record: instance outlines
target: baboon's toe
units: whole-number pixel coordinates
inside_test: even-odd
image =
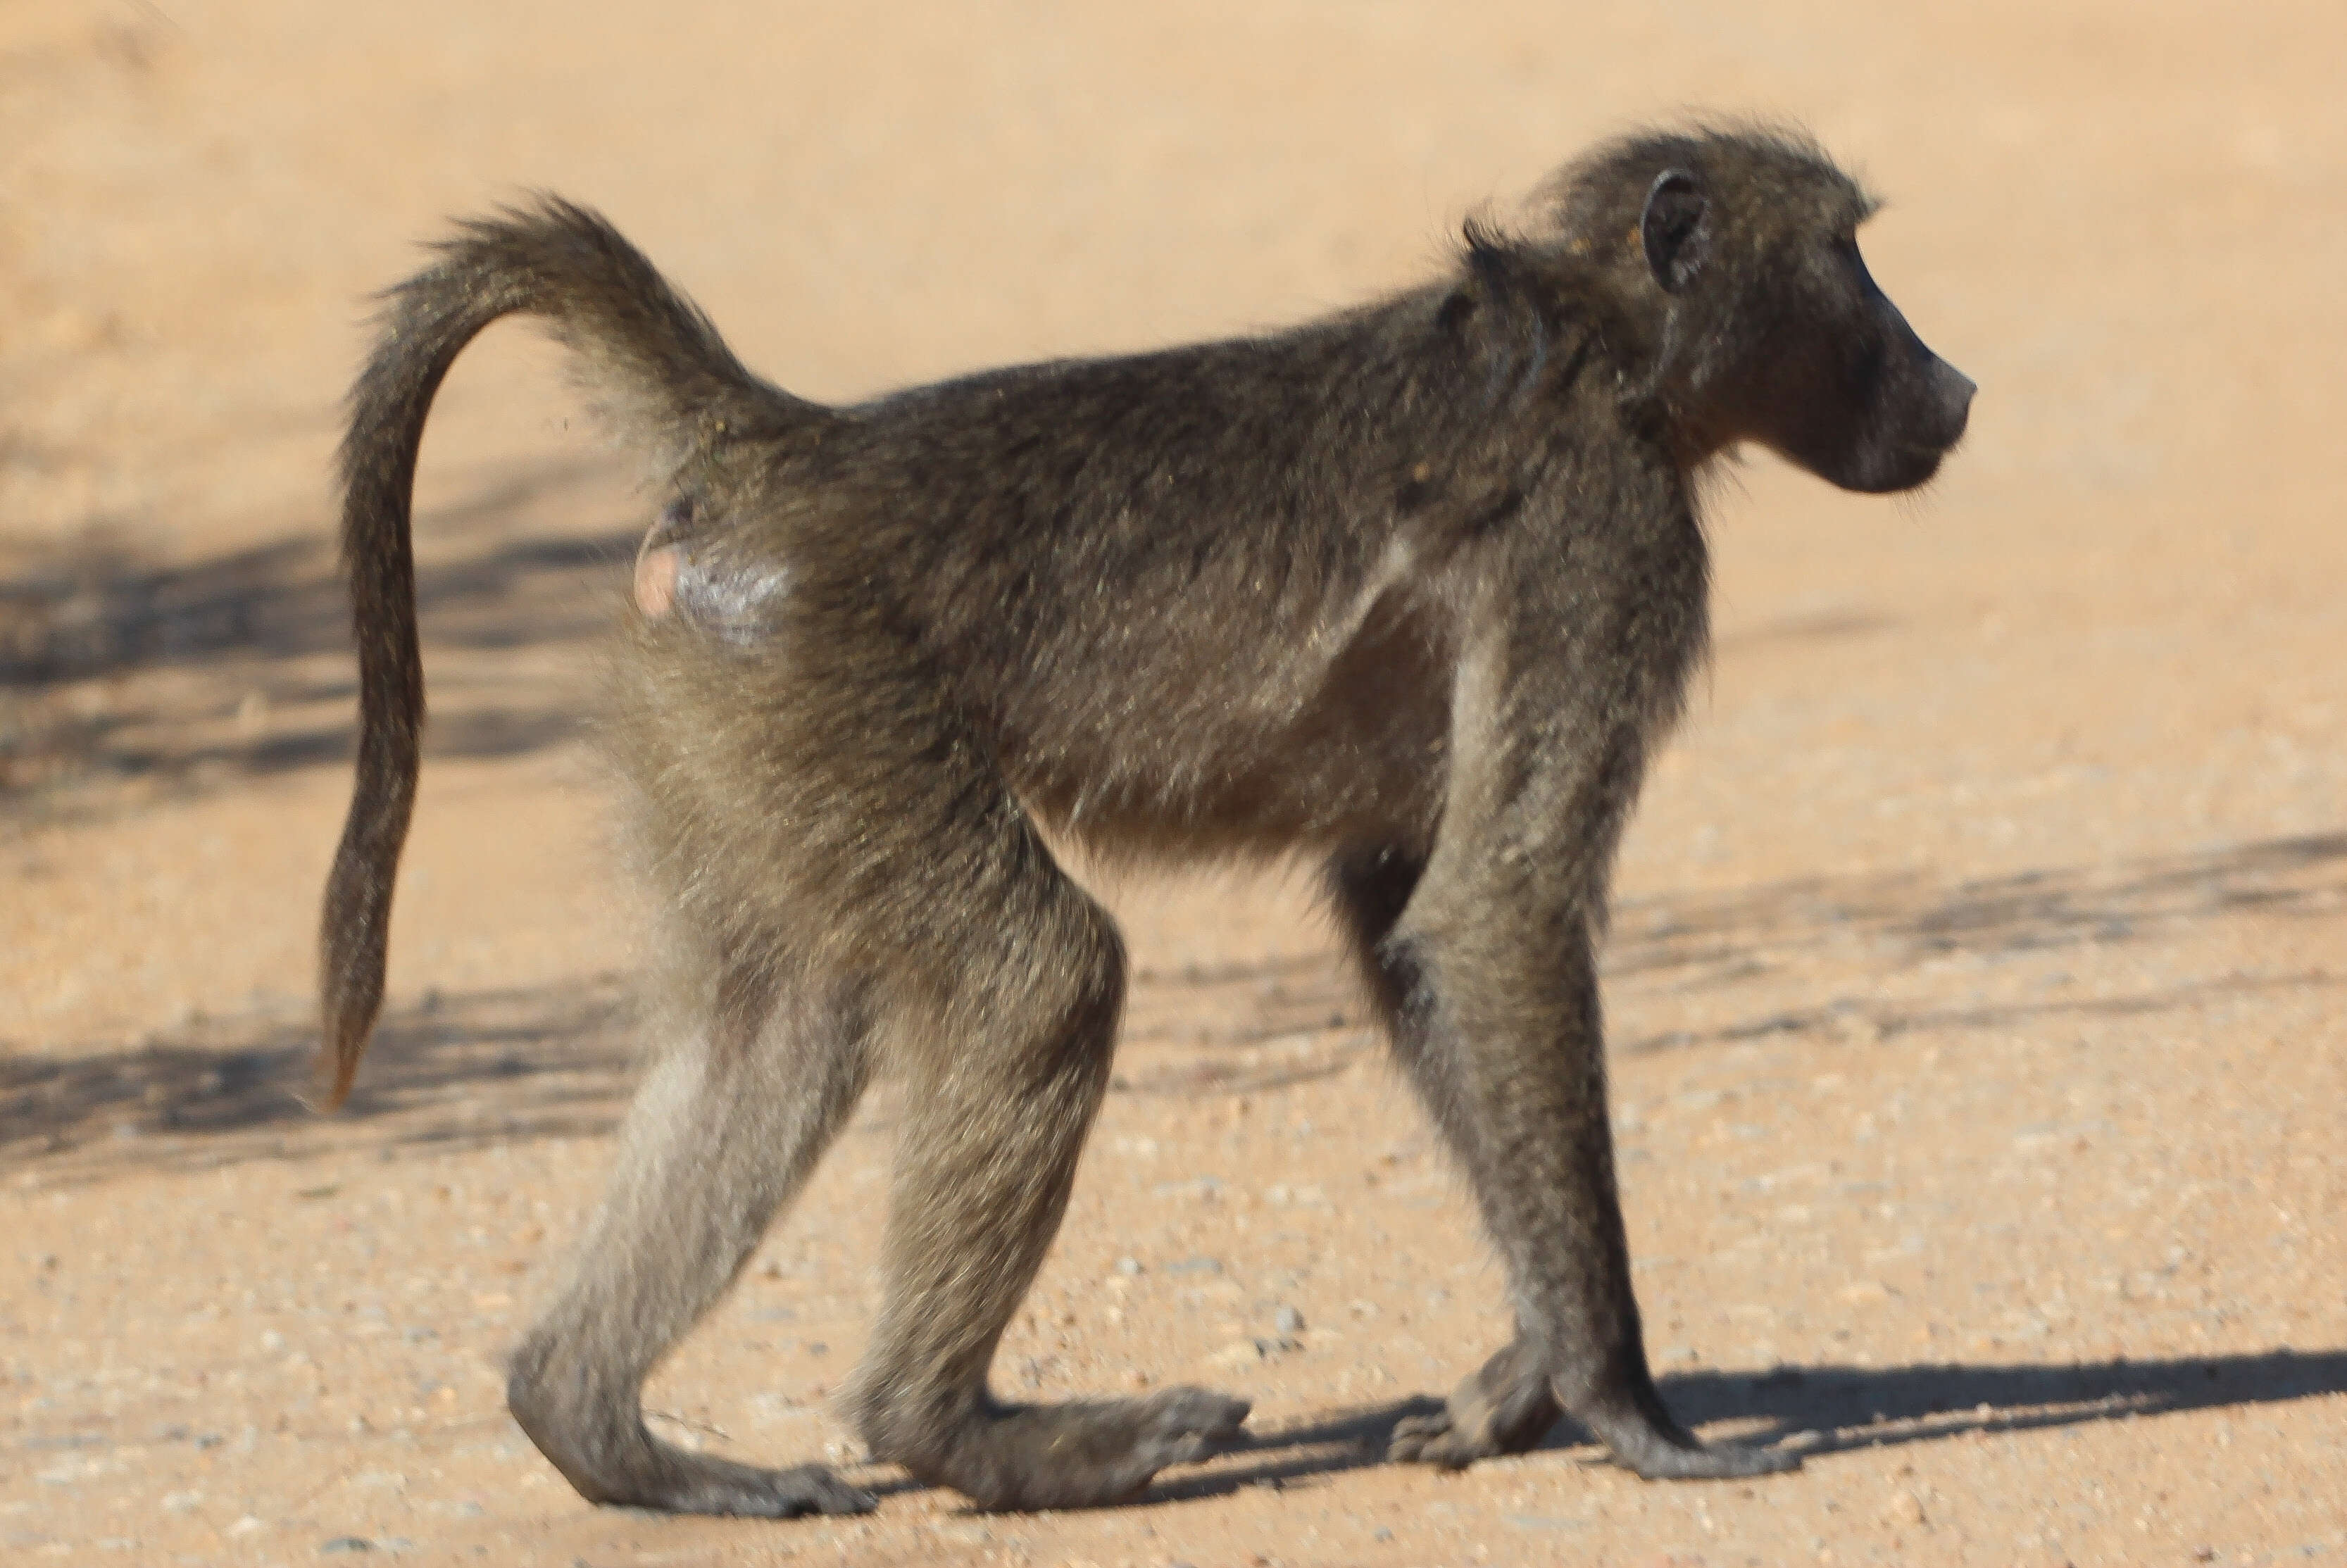
[[[1447,1409],[1405,1419],[1396,1425],[1387,1449],[1389,1462],[1426,1464],[1447,1469],[1460,1469],[1500,1451],[1491,1441],[1474,1440],[1457,1429],[1450,1412]]]
[[[1135,1458],[1153,1469],[1201,1460],[1239,1446],[1245,1441],[1244,1424],[1251,1411],[1251,1403],[1200,1389],[1185,1387],[1169,1389],[1143,1402],[1148,1415],[1136,1447]]]

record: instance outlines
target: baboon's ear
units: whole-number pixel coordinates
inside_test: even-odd
[[[1650,188],[1639,225],[1645,256],[1655,278],[1666,292],[1678,293],[1691,282],[1707,256],[1710,240],[1709,204],[1693,174],[1674,168],[1660,174]]]

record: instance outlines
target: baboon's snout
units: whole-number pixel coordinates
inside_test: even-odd
[[[1932,354],[1927,377],[1932,395],[1931,401],[1935,411],[1931,443],[1943,452],[1954,446],[1963,436],[1968,424],[1970,406],[1977,388],[1975,382],[1944,360]]]

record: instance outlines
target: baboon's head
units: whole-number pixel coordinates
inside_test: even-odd
[[[1634,137],[1606,147],[1561,174],[1553,189],[1567,250],[1604,270],[1641,323],[1653,372],[1641,382],[1697,458],[1743,440],[1758,441],[1835,485],[1861,492],[1898,491],[1925,483],[1964,432],[1974,384],[1926,347],[1869,273],[1854,236],[1875,204],[1817,148],[1781,132],[1708,131]]]

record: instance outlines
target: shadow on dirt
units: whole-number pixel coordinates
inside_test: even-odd
[[[1909,971],[1953,955],[1982,961],[2150,940],[2215,920],[2337,918],[2347,914],[2347,831],[2251,841],[2209,851],[2112,866],[2051,868],[1941,884],[1920,873],[1778,881],[1725,894],[1653,894],[1620,902],[1602,961],[1610,994],[1725,992],[1827,948],[1846,954],[1870,977]],[[1887,1000],[1878,986],[1796,1010],[1768,1010],[1704,1030],[1616,1034],[1609,1048],[1617,1057],[1814,1031],[1876,1043],[1922,1030],[2009,1029],[2058,1017],[2141,1017],[2262,994],[2347,987],[2347,972],[2311,971],[2186,979],[2121,995],[2045,995],[2036,1000],[1964,1004]],[[1127,1046],[1194,1044],[1244,1048],[1286,1041],[1368,1020],[1342,966],[1332,955],[1138,974],[1123,1037]],[[1225,1052],[1128,1081],[1134,1090],[1260,1089],[1325,1075],[1343,1062],[1253,1063]]]
[[[60,1181],[92,1179],[124,1168],[189,1169],[337,1148],[437,1152],[539,1138],[602,1135],[615,1126],[632,1082],[636,1054],[624,987],[612,976],[539,989],[487,991],[387,1011],[347,1107],[333,1117],[314,1114],[316,1025],[305,1019],[204,1020],[135,1049],[63,1058],[0,1055],[0,1158],[27,1165],[36,1162]]]
[[[1717,1420],[1762,1421],[1764,1427],[1733,1440],[1763,1444],[1788,1440],[1811,1457],[1860,1449],[2144,1418],[2209,1409],[2255,1406],[2347,1393],[2347,1351],[2278,1351],[2170,1360],[2029,1364],[1783,1368],[1762,1373],[1701,1372],[1665,1377],[1660,1385],[1674,1411],[1693,1426]],[[1251,1486],[1281,1485],[1382,1463],[1393,1430],[1402,1419],[1440,1410],[1440,1399],[1421,1398],[1341,1412],[1256,1435],[1245,1455],[1296,1450],[1293,1459],[1259,1459],[1156,1485],[1151,1499],[1171,1501],[1224,1494]],[[1538,1445],[1542,1450],[1585,1450],[1589,1463],[1605,1462],[1601,1451],[1574,1424],[1565,1420]]]
[[[2024,1430],[2216,1408],[2275,1403],[2347,1392],[2347,1351],[2278,1349],[2262,1353],[2141,1361],[2121,1360],[2065,1364],[1928,1364],[1886,1368],[1832,1366],[1778,1368],[1763,1374],[1692,1373],[1662,1378],[1664,1393],[1676,1412],[1690,1422],[1758,1417],[1773,1424],[1776,1438],[1801,1432],[1819,1434],[1808,1451],[1823,1452],[1942,1439],[1976,1431]]]
[[[132,1047],[13,1056],[0,1041],[0,1159],[42,1169],[44,1179],[83,1180],[124,1168],[183,1168],[333,1148],[437,1149],[540,1137],[600,1135],[617,1123],[632,1081],[635,1048],[623,982],[606,975],[563,985],[435,998],[388,1012],[348,1111],[330,1119],[309,1112],[315,1027],[306,1015],[247,1016],[197,1021]],[[2347,909],[2347,833],[2262,841],[2116,868],[2056,870],[1934,886],[1920,876],[1779,884],[1724,897],[1637,899],[1617,928],[1607,965],[1614,983],[1651,976],[1683,992],[1721,987],[1820,942],[1862,939],[1870,973],[1913,977],[1951,950],[1990,955],[2141,939],[2197,921],[2307,918]],[[1334,955],[1136,975],[1113,1092],[1197,1096],[1271,1092],[1343,1071],[1378,1047]],[[2132,994],[1991,1006],[1834,1002],[1796,1013],[1771,1012],[1709,1030],[1619,1042],[1616,1051],[1691,1049],[1780,1033],[1827,1030],[1881,1044],[1920,1030],[2008,1030],[2060,1015],[2147,1016],[2347,983],[2347,974],[2312,972],[2188,980]]]
[[[1663,978],[1675,990],[1766,975],[1789,957],[1829,945],[1901,968],[1955,954],[1994,960],[2041,950],[2119,944],[2228,917],[2335,917],[2347,911],[2347,832],[2252,841],[2198,854],[2154,858],[2107,868],[2048,868],[1934,886],[1920,873],[1845,879],[1794,879],[1725,895],[1653,897],[1623,901],[1604,964],[1609,981],[1620,985]],[[2124,997],[2056,998],[2024,1005],[1965,1007],[1888,1005],[1870,999],[1837,999],[1812,1009],[1742,1020],[1702,1033],[1681,1031],[1616,1042],[1617,1052],[1637,1052],[1821,1029],[1884,1039],[1917,1030],[1998,1027],[2058,1014],[2121,1016],[2162,1011],[2219,994],[2342,984],[2347,977],[2317,973],[2188,982]]]
[[[40,792],[64,806],[61,786],[108,780],[153,780],[174,785],[224,774],[260,774],[340,761],[354,750],[355,677],[348,612],[330,525],[323,519],[315,538],[274,542],[181,565],[161,565],[132,538],[98,529],[61,548],[0,560],[0,808]],[[591,666],[585,658],[545,661],[538,651],[583,643],[611,625],[637,536],[631,525],[586,536],[530,532],[534,520],[612,513],[619,484],[609,463],[569,460],[505,466],[490,471],[461,503],[418,512],[418,598],[434,714],[426,749],[438,756],[508,756],[559,742],[573,733]]]

